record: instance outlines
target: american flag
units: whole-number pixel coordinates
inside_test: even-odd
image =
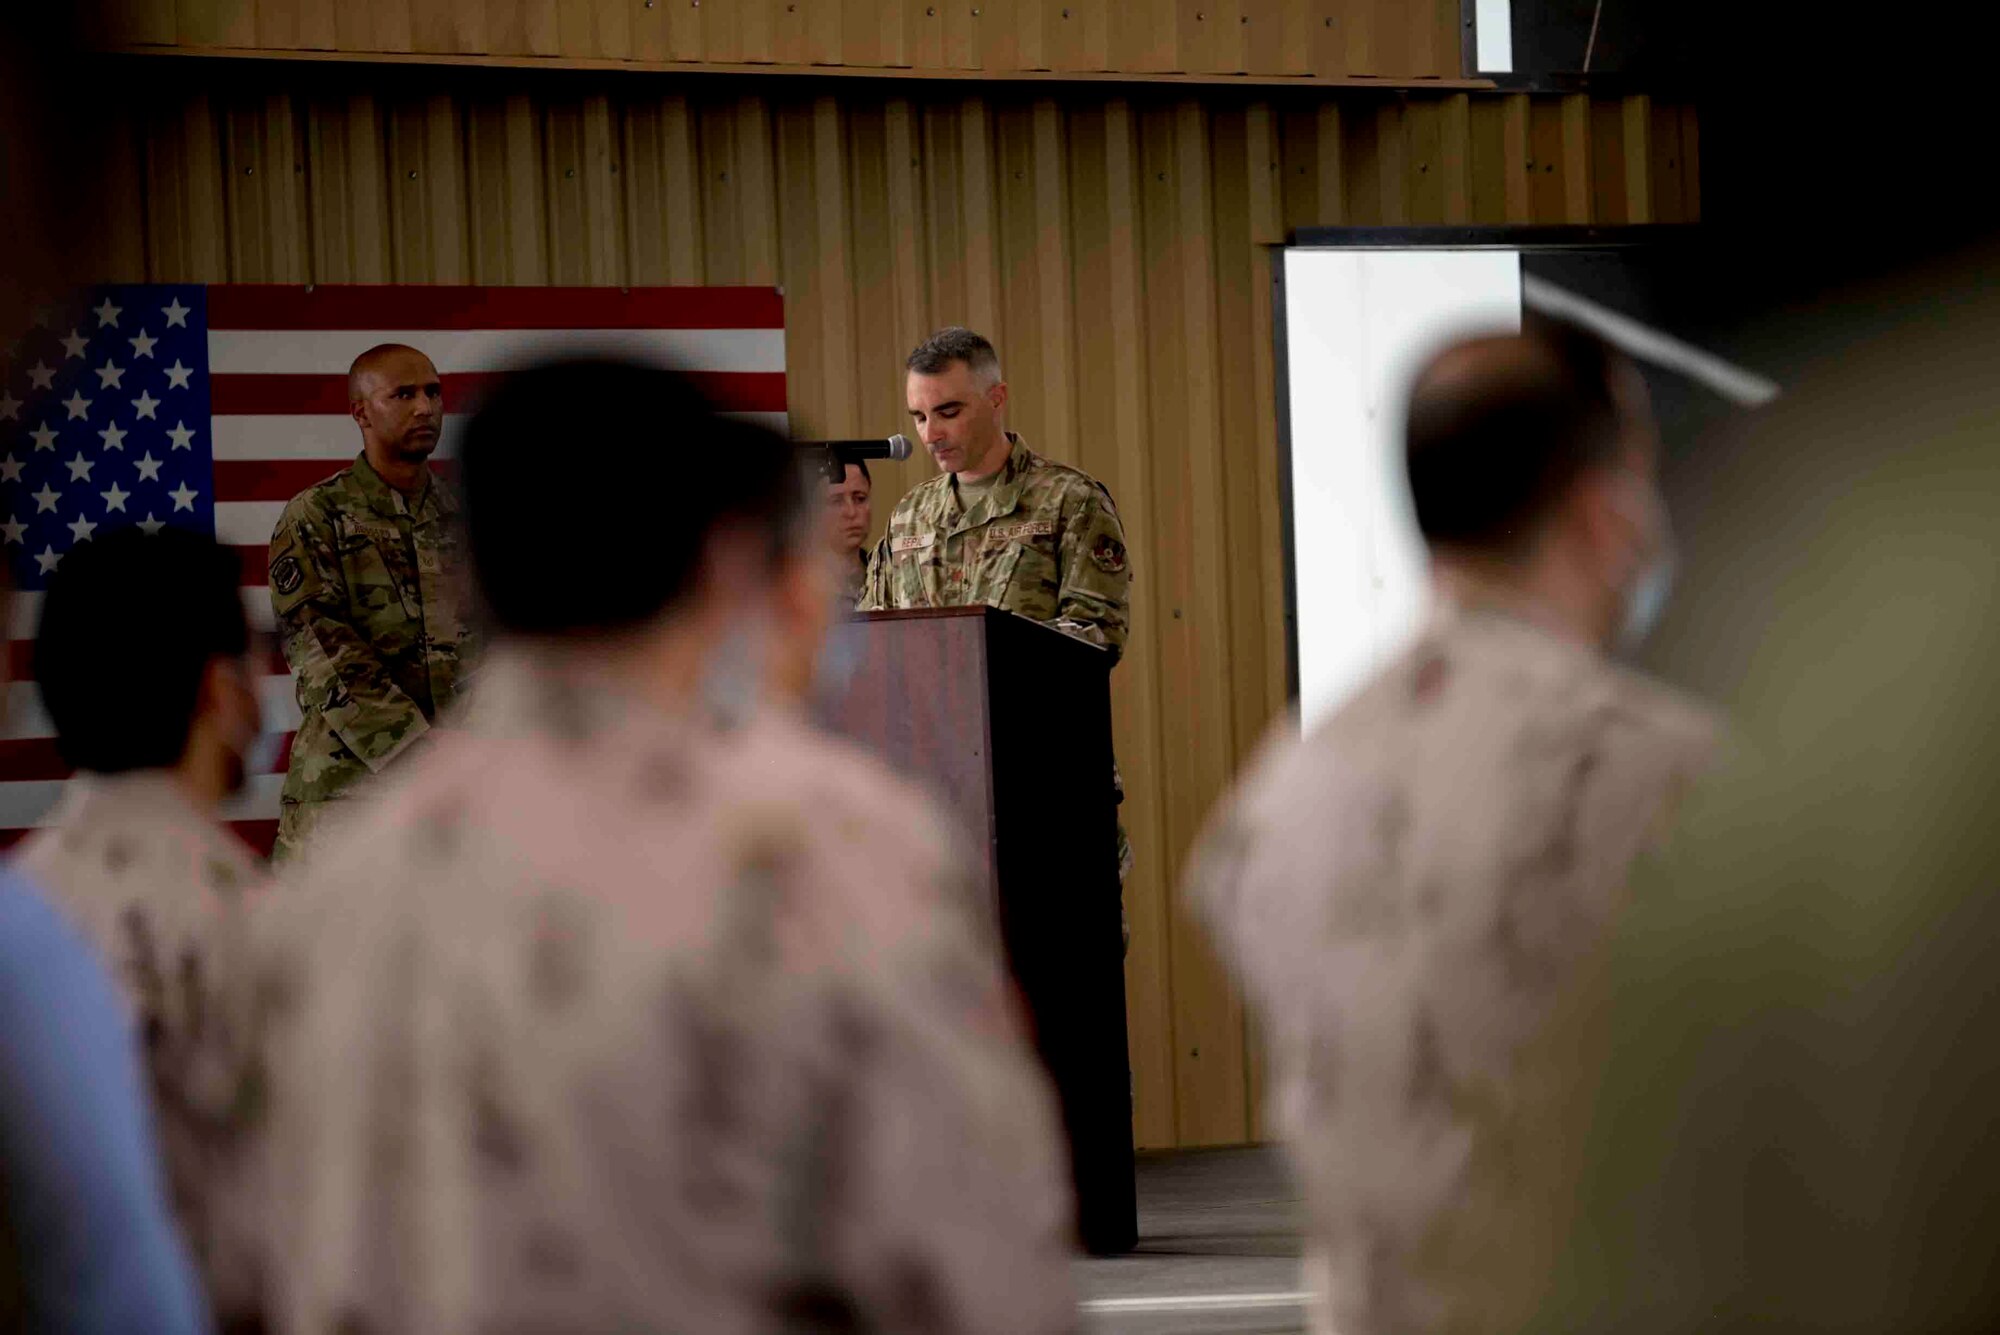
[[[357,353],[384,341],[409,344],[429,354],[443,378],[447,416],[439,455],[449,457],[466,408],[503,369],[550,351],[625,352],[670,362],[694,374],[720,406],[787,431],[782,297],[775,288],[510,288],[401,286],[126,285],[96,289],[18,340],[0,366],[0,538],[16,587],[9,631],[10,683],[0,734],[0,847],[12,843],[45,818],[68,779],[29,673],[41,591],[68,550],[118,526],[175,524],[210,533],[240,554],[244,600],[253,627],[271,630],[266,543],[287,500],[351,463],[361,445],[348,414],[344,372]],[[227,814],[243,837],[266,851],[274,835],[283,770],[299,715],[291,680],[276,650],[261,689],[266,728],[279,739],[271,772],[255,775]],[[588,443],[551,442],[582,451],[588,466]]]

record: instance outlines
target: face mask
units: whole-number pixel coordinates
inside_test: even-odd
[[[707,662],[699,688],[702,705],[723,728],[736,728],[750,721],[764,692],[764,680],[768,664],[769,631],[761,618],[746,618],[731,627]]]
[[[1626,597],[1623,622],[1618,637],[1620,646],[1628,651],[1637,649],[1653,631],[1670,597],[1676,571],[1676,561],[1669,549],[1656,556],[1642,572]]]
[[[863,659],[863,639],[858,626],[836,621],[826,632],[815,656],[808,698],[815,706],[830,705],[843,699]]]

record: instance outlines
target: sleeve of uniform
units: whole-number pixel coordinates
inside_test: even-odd
[[[301,706],[317,704],[341,742],[372,770],[379,770],[430,727],[417,703],[395,684],[369,641],[346,618],[345,584],[333,542],[331,525],[305,497],[288,504],[274,533],[269,551],[273,611],[286,658],[295,676]]]
[[[1066,514],[1061,539],[1061,570],[1056,627],[1110,650],[1114,657],[1121,656],[1129,628],[1129,592],[1132,579],[1121,521],[1107,493],[1091,485],[1073,513]]]
[[[856,606],[857,611],[875,611],[888,609],[887,586],[890,558],[888,534],[885,532],[872,551]]]
[[[829,1234],[837,1271],[877,1328],[968,1335],[1043,1335],[1076,1329],[1077,1310],[1070,1272],[1073,1210],[1053,1100],[1029,1053],[992,945],[976,934],[968,915],[939,903],[925,930],[845,1003],[839,1036],[832,1177],[838,1184]]]

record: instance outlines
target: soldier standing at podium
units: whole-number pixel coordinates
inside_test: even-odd
[[[1131,570],[1121,522],[1106,487],[1083,471],[1045,459],[1001,423],[1008,395],[996,351],[986,338],[961,326],[933,333],[908,356],[906,397],[919,437],[942,471],[899,500],[871,557],[859,604],[861,611],[972,605],[995,607],[1054,627],[1109,651],[1116,662],[1128,635]],[[1120,879],[1129,872],[1133,855],[1121,824],[1118,835]]]

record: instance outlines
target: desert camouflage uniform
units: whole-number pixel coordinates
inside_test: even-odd
[[[380,771],[421,735],[460,692],[475,655],[456,502],[447,488],[433,480],[414,502],[387,485],[362,456],[348,469],[294,498],[285,508],[269,546],[270,584],[277,625],[294,678],[301,717],[283,789],[276,857],[295,855],[330,802],[351,795],[355,784]]]
[[[1557,1093],[1577,1053],[1593,1041],[1602,955],[1634,861],[1663,829],[1680,793],[1704,765],[1714,738],[1708,715],[1659,686],[1506,614],[1444,607],[1405,654],[1303,741],[1285,739],[1258,763],[1199,844],[1185,893],[1208,918],[1259,1007],[1273,1053],[1273,1121],[1288,1143],[1308,1206],[1311,1285],[1326,1298],[1315,1327],[1344,1335],[1509,1328],[1518,1325],[1563,1234],[1564,1201],[1528,1185],[1551,1180],[1541,1169],[1581,1141],[1581,1107]],[[1513,1267],[1480,1267],[1478,1258],[1504,1236]]]
[[[23,842],[13,859],[95,946],[128,1000],[146,1057],[173,1203],[219,1314],[226,1322],[250,1309],[254,1299],[247,1241],[216,1208],[220,1185],[241,1168],[241,1034],[229,1032],[229,1016],[242,1014],[230,991],[245,979],[248,915],[262,908],[268,887],[261,859],[196,808],[165,772],[141,771],[113,776],[81,775],[72,781],[46,827]]]
[[[968,508],[962,505],[954,476],[942,473],[919,484],[898,502],[873,553],[859,607],[868,610],[980,605],[995,607],[1052,626],[1120,656],[1128,634],[1131,573],[1121,522],[1107,489],[1080,470],[1055,463],[1033,453],[1016,433],[1009,432],[1010,456],[989,490]],[[1121,822],[1117,836],[1121,880],[1130,872],[1132,851]],[[1117,800],[1123,800],[1122,778],[1113,770]]]
[[[916,796],[860,755],[786,717],[755,718],[734,729],[674,718],[510,651],[482,671],[480,694],[449,738],[433,742],[312,859],[258,935],[271,1089],[264,1188],[286,1329],[426,1332],[690,1330],[726,1334],[791,1330],[1033,1332],[1070,1329],[1077,1315],[1067,1267],[1070,1210],[1052,1106],[1004,992],[990,907],[973,903],[970,876]]]

